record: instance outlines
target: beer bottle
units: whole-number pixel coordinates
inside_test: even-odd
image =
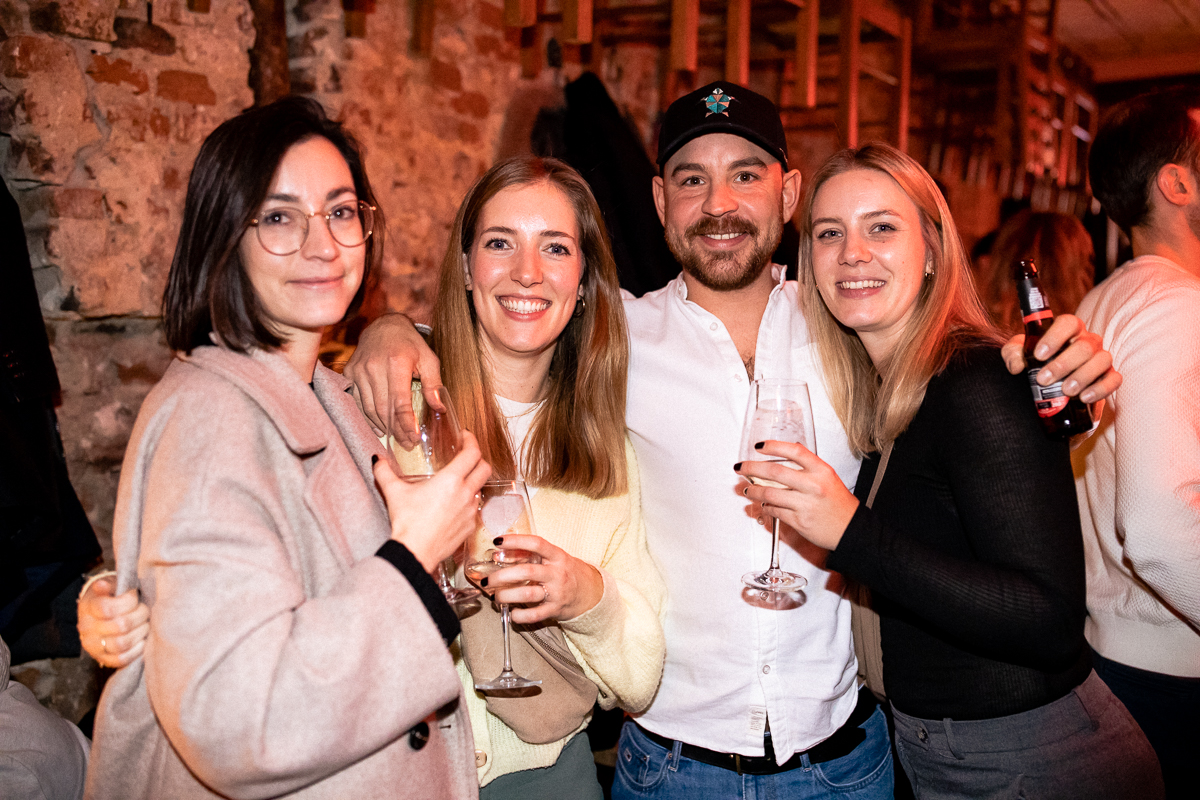
[[[1053,315],[1039,287],[1037,268],[1033,260],[1020,260],[1015,265],[1014,272],[1025,331],[1024,351],[1027,364],[1027,376],[1033,395],[1034,405],[1048,437],[1064,440],[1091,429],[1093,423],[1086,405],[1076,397],[1068,397],[1063,394],[1061,381],[1043,387],[1037,383],[1036,376],[1046,362],[1034,358],[1033,353],[1044,332],[1050,327]]]

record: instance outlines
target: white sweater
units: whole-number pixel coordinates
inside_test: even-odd
[[[1085,297],[1076,314],[1102,338],[1125,382],[1110,400],[1096,433],[1074,452],[1074,462],[1087,561],[1088,641],[1102,656],[1133,667],[1176,676],[1200,677],[1200,276],[1162,257],[1144,256],[1127,263]]]

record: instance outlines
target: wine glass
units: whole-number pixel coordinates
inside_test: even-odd
[[[519,564],[540,563],[540,557],[531,551],[508,548],[494,548],[494,538],[514,534],[534,534],[531,508],[525,483],[519,479],[486,482],[480,491],[480,509],[477,519],[476,533],[469,542],[465,571],[467,578],[492,597],[498,589],[521,585],[528,585],[529,581],[497,583],[492,576],[505,568]],[[541,681],[524,678],[512,670],[510,650],[510,604],[500,603],[503,638],[503,669],[495,679],[475,682],[475,688],[481,692],[513,690],[540,685]],[[485,588],[480,584],[485,577],[490,579]]]
[[[438,407],[426,401],[420,380],[411,383],[412,412],[416,422],[416,441],[407,447],[408,435],[401,432],[405,429],[402,413],[393,402],[389,411],[388,419],[387,448],[393,469],[402,480],[412,483],[428,480],[439,470],[452,460],[461,447],[461,432],[447,389],[439,386],[435,391]],[[471,587],[455,588],[450,572],[443,561],[436,566],[435,578],[447,601],[454,605],[478,597],[479,591]]]
[[[741,461],[771,461],[798,468],[782,457],[765,455],[754,447],[756,443],[768,440],[798,443],[815,452],[815,436],[813,419],[807,384],[802,381],[766,379],[760,378],[752,383],[740,451]],[[807,580],[802,576],[784,571],[779,566],[779,521],[776,517],[773,521],[773,536],[770,567],[767,571],[746,573],[742,579],[746,586],[770,593],[785,593],[797,591],[807,585]],[[760,478],[749,477],[750,481],[758,485],[785,488],[782,484]]]

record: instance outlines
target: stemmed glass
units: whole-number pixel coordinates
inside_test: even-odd
[[[502,569],[520,564],[540,563],[540,557],[531,551],[508,548],[494,548],[494,538],[514,534],[534,534],[531,508],[525,482],[520,480],[486,482],[480,492],[480,510],[477,516],[477,530],[469,544],[465,572],[466,578],[477,585]],[[541,681],[528,679],[517,674],[512,667],[510,649],[510,604],[500,603],[503,638],[503,669],[495,679],[475,682],[475,688],[481,692],[519,689],[540,685]],[[528,585],[529,581],[497,583],[489,579],[488,585],[480,588],[492,597],[498,589],[521,585]]]
[[[407,482],[418,482],[428,480],[453,459],[461,447],[461,432],[447,389],[439,386],[435,392],[438,407],[426,401],[420,381],[413,381],[411,385],[411,401],[417,427],[416,441],[406,448],[404,442],[409,441],[401,414],[394,403],[389,410],[387,444],[393,468],[401,479]],[[470,587],[456,588],[444,562],[438,564],[434,577],[448,602],[458,604],[479,596],[478,590]]]
[[[740,451],[741,461],[763,461],[778,462],[788,466],[795,466],[782,457],[765,455],[754,447],[756,443],[768,440],[798,443],[815,452],[815,433],[809,393],[805,382],[759,378],[752,383]],[[766,572],[747,572],[742,579],[745,586],[771,593],[787,593],[802,589],[808,582],[803,576],[784,571],[779,566],[779,540],[780,522],[776,517],[773,521],[773,536],[770,567]],[[787,488],[777,482],[750,477],[754,484],[778,488]]]

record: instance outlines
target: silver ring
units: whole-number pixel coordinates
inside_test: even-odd
[[[109,654],[105,638],[100,638],[100,642],[102,650],[105,654]]]
[[[548,602],[549,596],[547,587],[543,583],[542,585],[544,596],[540,604],[544,604]]]

